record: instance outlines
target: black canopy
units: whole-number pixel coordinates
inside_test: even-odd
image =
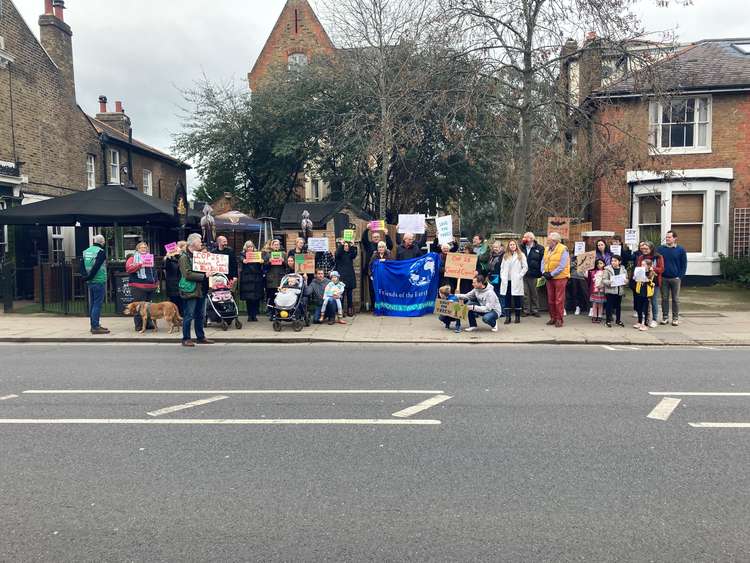
[[[99,188],[0,211],[0,224],[20,225],[73,226],[77,224],[84,226],[154,226],[175,227],[179,225],[179,220],[174,207],[171,203],[144,194],[136,190],[118,186],[106,186]]]

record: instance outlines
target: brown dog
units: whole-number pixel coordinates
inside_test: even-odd
[[[155,332],[158,331],[157,319],[166,319],[170,324],[170,328],[169,333],[172,334],[175,328],[181,327],[183,319],[180,315],[177,307],[174,303],[168,302],[155,303],[143,302],[133,302],[126,307],[122,314],[130,316],[140,315],[142,319],[142,325],[141,334],[145,333],[146,328],[149,317],[153,322]]]

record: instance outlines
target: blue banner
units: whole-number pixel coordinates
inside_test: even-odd
[[[375,314],[388,316],[403,317],[417,317],[433,313],[440,279],[440,259],[437,253],[430,253],[417,259],[397,261],[393,260],[375,262],[373,266],[373,284],[375,295]]]

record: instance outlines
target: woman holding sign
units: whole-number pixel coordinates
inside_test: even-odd
[[[274,239],[271,244],[269,251],[263,254],[263,260],[266,272],[266,291],[267,299],[272,302],[274,300],[282,279],[286,272],[286,258],[281,249],[281,244],[278,239]]]
[[[246,304],[248,318],[248,322],[257,322],[257,315],[259,311],[259,306],[264,294],[265,287],[263,273],[263,259],[261,253],[257,252],[253,242],[249,240],[243,245],[243,255],[240,282],[240,297]]]
[[[343,241],[337,244],[335,259],[336,266],[339,273],[341,281],[345,284],[344,297],[346,311],[346,315],[350,317],[354,317],[353,291],[356,287],[356,279],[354,266],[354,262],[358,253],[356,246],[352,243],[347,241]]]
[[[154,256],[149,251],[149,246],[144,242],[140,242],[136,247],[135,253],[127,259],[125,268],[129,276],[129,285],[134,302],[150,302],[159,284],[158,278],[154,266]],[[142,319],[141,315],[134,315],[134,323],[136,331],[141,331],[142,327]]]

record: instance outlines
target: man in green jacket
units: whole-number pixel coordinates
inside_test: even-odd
[[[84,282],[88,283],[89,297],[89,310],[91,333],[97,335],[109,334],[110,330],[100,325],[100,317],[106,291],[107,275],[105,240],[104,235],[95,235],[92,240],[92,245],[83,252],[83,258],[81,268],[81,272]]]
[[[182,345],[188,347],[194,347],[196,342],[202,344],[213,344],[213,342],[205,337],[204,328],[204,321],[206,300],[207,282],[209,273],[205,273],[193,270],[193,254],[203,250],[201,234],[193,233],[187,237],[187,249],[180,255],[179,262],[181,277],[179,284],[180,295],[183,300],[183,332]],[[191,339],[191,324],[194,320],[196,341]]]

